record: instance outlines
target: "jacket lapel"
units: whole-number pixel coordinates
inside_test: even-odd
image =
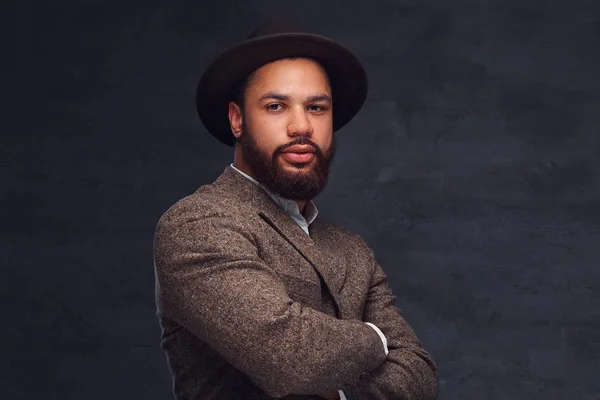
[[[346,269],[343,263],[338,264],[335,255],[328,251],[322,251],[328,247],[322,241],[327,241],[327,235],[319,235],[321,223],[319,216],[313,223],[310,230],[312,237],[306,234],[302,228],[278,205],[274,201],[263,189],[255,185],[228,165],[225,171],[215,183],[226,183],[237,192],[240,201],[248,202],[256,209],[260,218],[280,235],[304,258],[310,263],[325,283],[335,302],[338,309],[340,305],[339,296],[345,277]]]
[[[303,257],[312,265],[323,280],[334,298],[340,293],[345,274],[345,268],[339,268],[332,254],[323,252],[320,244],[311,237],[306,234],[282,209],[281,212],[271,213],[264,211],[259,212],[259,216],[276,231]],[[312,224],[319,224],[316,219]],[[315,231],[311,228],[311,234]]]

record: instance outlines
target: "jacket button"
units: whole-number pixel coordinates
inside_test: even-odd
[[[368,372],[362,372],[360,376],[361,379],[365,379],[369,377],[370,375],[370,373]]]

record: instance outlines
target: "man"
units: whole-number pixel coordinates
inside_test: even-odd
[[[347,49],[325,37],[294,31],[284,22],[266,22],[242,42],[226,51],[207,68],[198,84],[197,111],[210,133],[223,143],[234,146],[234,161],[213,184],[205,185],[170,208],[159,220],[155,240],[155,262],[158,314],[163,331],[162,342],[173,378],[174,390],[177,399],[335,399],[434,399],[437,394],[437,371],[434,363],[396,307],[385,275],[368,247],[358,236],[322,220],[312,199],[325,187],[335,148],[334,133],[357,113],[366,98],[367,83],[363,67]]]

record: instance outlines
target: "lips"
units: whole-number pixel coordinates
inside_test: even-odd
[[[315,150],[313,146],[307,145],[295,145],[287,148],[281,152],[281,155],[287,160],[292,163],[297,164],[303,164],[311,162],[315,157]]]
[[[290,152],[291,153],[314,153],[315,151],[314,147],[310,145],[294,145],[289,147],[282,151],[284,153]]]
[[[290,162],[293,163],[307,163],[312,161],[315,157],[315,150],[312,146],[306,145],[294,145],[287,148],[282,152],[282,156]]]
[[[313,160],[315,156],[315,154],[309,152],[305,153],[285,152],[281,154],[283,155],[283,157],[289,161],[289,162],[298,164],[301,163],[307,163]]]

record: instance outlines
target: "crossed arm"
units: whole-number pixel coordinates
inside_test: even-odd
[[[343,390],[348,399],[381,400],[401,399],[406,400],[428,400],[437,398],[438,386],[438,380],[437,367],[430,355],[426,352],[407,322],[401,315],[395,304],[396,299],[388,285],[386,275],[376,260],[372,252],[365,243],[361,241],[363,246],[370,256],[371,264],[374,271],[368,296],[363,314],[363,321],[375,324],[386,336],[389,353],[385,361],[373,371],[357,383],[348,386]]]
[[[235,219],[223,215],[198,217],[198,213],[185,208],[160,219],[155,238],[155,262],[159,310],[183,326],[217,351],[232,365],[243,372],[270,397],[281,397],[291,394],[321,394],[343,389],[345,393],[354,393],[361,399],[386,399],[399,398],[430,399],[420,386],[424,379],[428,387],[435,377],[424,353],[404,326],[394,326],[402,318],[387,306],[388,299],[377,276],[365,309],[365,321],[376,324],[388,338],[390,349],[387,361],[379,335],[361,320],[340,320],[290,300],[284,285],[273,270],[263,262],[257,253],[257,247],[248,229]],[[358,384],[360,375],[371,370],[371,378]]]

